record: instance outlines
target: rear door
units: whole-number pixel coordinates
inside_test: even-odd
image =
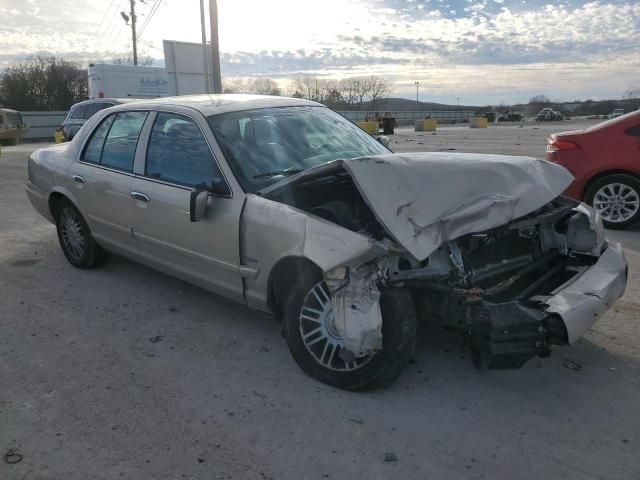
[[[153,124],[147,140],[145,162],[136,166],[136,177],[131,188],[136,199],[133,214],[133,228],[141,258],[150,265],[239,301],[243,301],[243,286],[241,276],[239,242],[239,224],[244,198],[243,191],[232,191],[218,164],[211,148],[212,137],[204,118],[171,111],[154,113]],[[198,222],[190,222],[190,196],[194,186],[201,184],[213,187],[213,193],[209,197],[205,216]]]
[[[133,167],[139,136],[148,114],[146,111],[125,111],[108,115],[96,128],[85,145],[79,161],[72,165],[69,172],[72,177],[79,209],[89,224],[95,238],[109,248],[127,254],[136,254],[136,244],[132,234],[132,214],[135,204],[131,195],[133,179]]]

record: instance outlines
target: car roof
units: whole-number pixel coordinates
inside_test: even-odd
[[[134,101],[137,99],[121,98],[96,98],[94,99],[90,99],[79,102],[73,104],[71,108],[72,108],[88,104],[99,103],[110,102],[108,103],[122,104]]]
[[[202,95],[187,95],[171,97],[163,97],[151,99],[135,100],[130,101],[124,109],[135,108],[142,106],[156,107],[163,106],[179,106],[188,107],[198,111],[207,116],[236,111],[265,108],[270,108],[290,106],[324,106],[315,102],[296,98],[261,95],[227,94],[222,94],[210,95],[204,94]]]
[[[620,116],[615,117],[600,123],[593,125],[589,127],[584,130],[586,132],[593,132],[613,126],[620,124],[633,123],[636,121],[640,120],[640,109],[639,109]]]

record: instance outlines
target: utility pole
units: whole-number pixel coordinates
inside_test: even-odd
[[[419,109],[419,81],[415,81],[414,83],[416,87],[416,108]]]
[[[220,60],[218,34],[218,25],[217,0],[209,0],[211,40],[212,78],[213,85],[212,92],[214,93],[222,93],[222,88],[220,68]]]
[[[123,11],[119,13],[128,25],[131,20],[132,37],[133,49],[133,59],[134,65],[138,65],[137,54],[136,24],[137,18],[135,12],[135,0],[130,0],[130,9],[129,15]]]
[[[202,41],[203,61],[204,77],[205,89],[205,93],[211,93],[209,77],[208,60],[208,52],[206,40],[205,19],[204,0],[200,0],[201,27]]]

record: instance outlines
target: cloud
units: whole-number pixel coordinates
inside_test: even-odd
[[[220,15],[220,40],[223,75],[283,77],[309,73],[332,77],[375,73],[393,80],[399,93],[411,96],[413,80],[421,80],[433,95],[454,97],[463,93],[482,101],[486,98],[510,98],[536,89],[551,96],[557,95],[602,97],[620,95],[627,86],[637,81],[638,62],[637,47],[640,43],[640,3],[636,0],[563,0],[556,2],[545,0],[325,0],[321,3],[296,0],[218,0]],[[46,51],[78,61],[92,61],[129,55],[131,32],[120,16],[120,10],[128,10],[125,1],[88,0],[84,1],[57,0],[55,9],[46,0],[3,0],[0,9],[0,68],[12,59],[19,59],[39,51]],[[198,2],[163,2],[144,32],[138,48],[148,55],[162,59],[162,38],[200,42]],[[150,16],[149,3],[137,2],[141,24]],[[477,84],[483,85],[484,94],[480,95]]]

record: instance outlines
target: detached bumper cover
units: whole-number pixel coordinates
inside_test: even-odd
[[[573,343],[585,333],[623,294],[626,289],[628,266],[620,243],[609,242],[607,247],[596,263],[569,284],[564,286],[545,302],[548,307],[546,312],[560,315],[565,325],[568,336],[568,343]]]
[[[502,303],[494,303],[483,300],[473,305],[469,311],[472,319],[471,346],[474,363],[477,368],[518,368],[535,356],[548,356],[551,352],[551,346],[572,343],[582,336],[623,294],[627,283],[627,265],[621,246],[617,243],[610,243],[596,263],[553,292],[551,297],[537,307],[527,306],[525,302],[513,301]]]

